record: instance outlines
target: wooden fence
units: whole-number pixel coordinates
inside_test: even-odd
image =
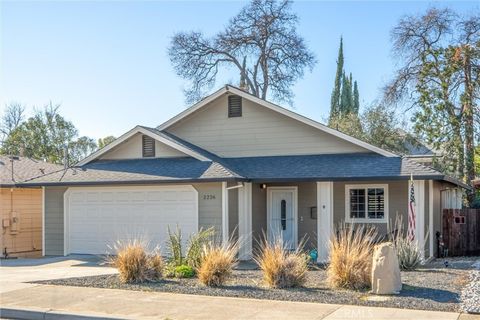
[[[443,238],[444,248],[448,250],[448,256],[457,256],[480,255],[480,209],[443,209]]]

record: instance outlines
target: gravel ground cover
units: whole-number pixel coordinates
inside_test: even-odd
[[[186,279],[166,279],[159,282],[136,284],[121,284],[117,275],[110,275],[42,281],[37,283],[60,285],[80,286],[134,290],[153,291],[220,296],[311,302],[376,306],[443,311],[461,311],[460,296],[463,288],[468,284],[473,262],[469,259],[450,259],[448,267],[444,266],[444,260],[436,260],[416,271],[402,273],[403,290],[399,295],[391,296],[377,296],[369,294],[368,291],[357,291],[330,289],[326,282],[326,271],[321,269],[309,271],[306,287],[287,289],[270,289],[265,287],[262,282],[262,276],[260,270],[235,270],[232,278],[224,287],[212,288],[200,284],[196,278]]]
[[[472,313],[476,313],[480,314],[480,260],[478,260],[473,266],[475,269],[470,272],[468,285],[465,286],[461,293],[461,309],[466,312]]]

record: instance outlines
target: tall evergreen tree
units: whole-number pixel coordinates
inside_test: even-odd
[[[349,114],[352,114],[358,116],[359,108],[359,95],[357,82],[353,80],[352,72],[347,76],[344,69],[343,40],[341,36],[337,62],[337,68],[334,86],[331,97],[331,108],[330,112],[329,123],[334,123],[336,118],[341,118]]]
[[[342,77],[342,83],[341,94],[339,111],[339,115],[342,117],[345,115],[350,113],[352,109],[352,103],[353,99],[352,94],[352,89],[350,81],[350,78],[345,75],[345,72],[343,72]]]
[[[354,81],[353,92],[353,108],[352,112],[358,115],[359,111],[359,93],[358,88],[357,81]]]
[[[331,97],[331,103],[330,118],[336,117],[339,113],[340,109],[340,102],[341,92],[342,76],[344,63],[343,48],[343,39],[341,36],[340,40],[340,44],[338,54],[336,75],[335,79],[334,86]]]

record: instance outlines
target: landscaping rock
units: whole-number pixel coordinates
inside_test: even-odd
[[[479,268],[471,271],[469,277],[469,282],[462,291],[461,296],[461,309],[466,312],[471,313],[480,313],[480,261],[472,266]]]
[[[402,288],[400,272],[398,260],[393,243],[383,243],[376,246],[373,254],[372,271],[372,293],[381,295],[382,294],[398,294]]]

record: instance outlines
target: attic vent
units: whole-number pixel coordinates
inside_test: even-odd
[[[241,117],[242,115],[242,98],[239,96],[235,95],[232,95],[228,96],[228,116],[229,118],[234,117]]]
[[[142,149],[143,157],[155,157],[155,139],[145,135],[143,135],[142,138]]]

